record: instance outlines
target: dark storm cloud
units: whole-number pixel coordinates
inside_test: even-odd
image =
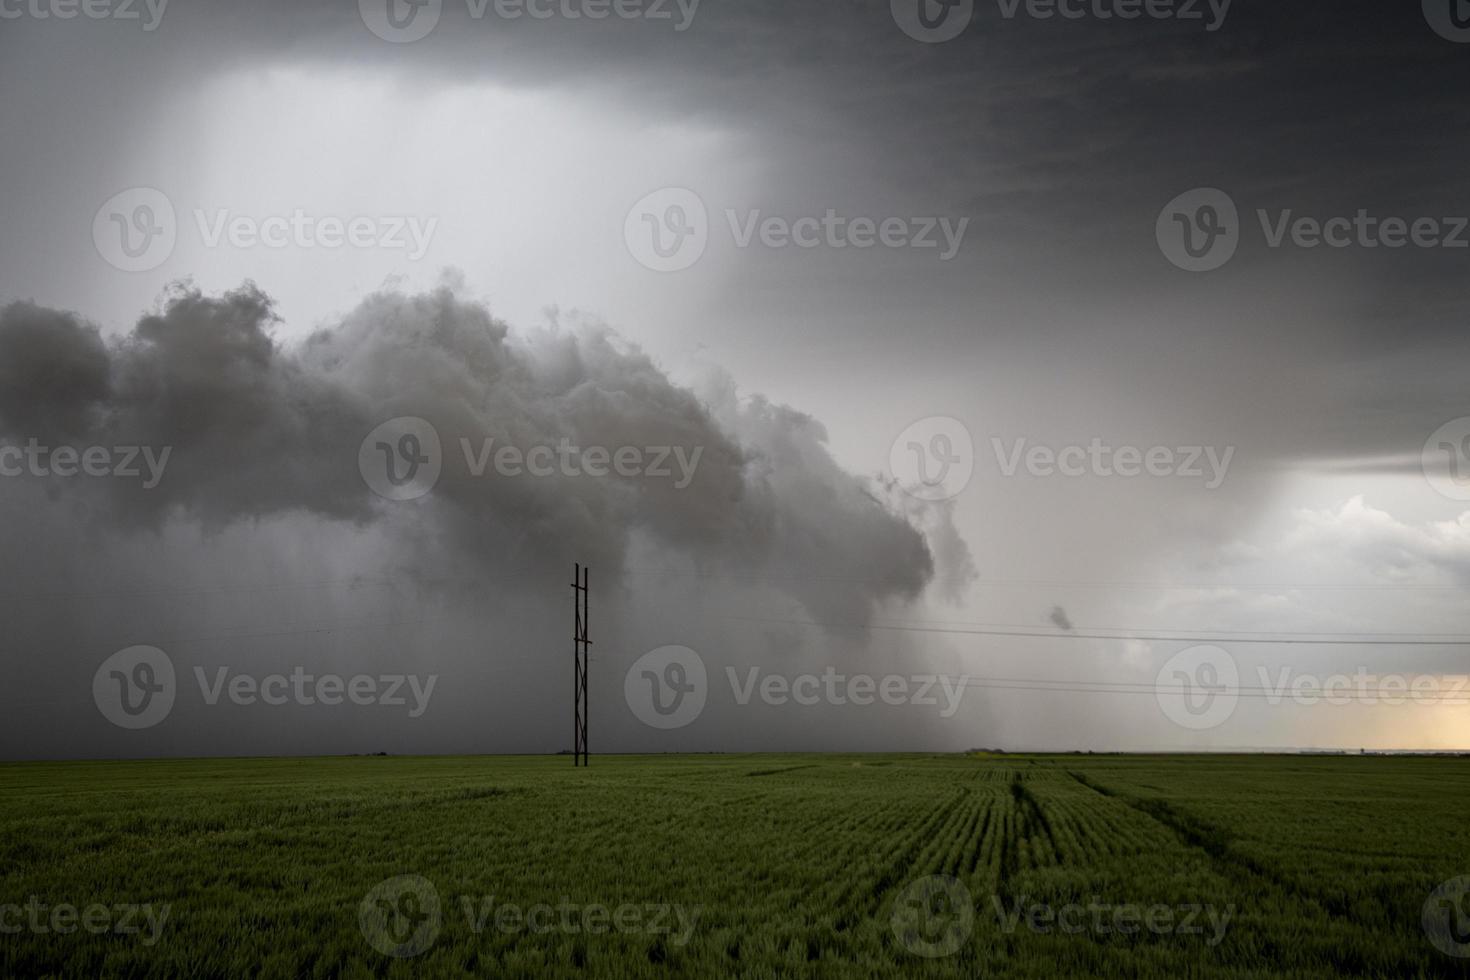
[[[1228,301],[1162,327],[1139,324],[1162,369],[1187,370],[1207,346],[1248,345],[1288,373],[1330,369],[1311,399],[1267,432],[1280,456],[1373,455],[1400,449],[1464,408],[1455,363],[1467,355],[1462,251],[1442,249],[1292,251],[1265,247],[1256,210],[1327,218],[1366,209],[1381,216],[1446,216],[1467,210],[1460,189],[1470,104],[1458,96],[1470,49],[1436,36],[1414,3],[1235,3],[1218,31],[1189,21],[1005,18],[996,2],[979,2],[970,29],[948,44],[918,44],[896,28],[886,0],[840,3],[703,1],[686,31],[667,21],[470,18],[462,0],[446,0],[439,27],[418,43],[390,45],[365,28],[355,4],[274,2],[179,4],[157,33],[72,32],[80,76],[54,96],[70,112],[75,93],[96,91],[116,64],[128,67],[138,105],[154,104],[197,67],[364,67],[419,90],[482,81],[635,107],[659,122],[689,120],[747,132],[781,174],[761,206],[806,211],[835,206],[889,214],[939,213],[970,216],[975,254],[969,283],[957,286],[949,270],[896,257],[868,271],[863,282],[814,280],[815,287],[864,292],[918,322],[916,330],[939,346],[972,343],[978,333],[1001,342],[1056,346],[1086,341],[1089,311],[1136,311],[1142,322],[1160,298],[1185,304],[1205,286],[1164,264],[1153,239],[1153,221],[1164,202],[1190,187],[1221,186],[1238,201],[1248,237],[1234,263],[1215,275],[1230,287]],[[775,319],[797,301],[781,289],[751,295],[750,316]],[[1418,393],[1385,414],[1380,403],[1407,390]],[[884,337],[843,334],[843,340],[881,347]],[[1287,333],[1309,333],[1310,343],[1281,342]],[[1240,442],[1250,441],[1249,419],[1240,419]],[[1034,323],[1015,311],[1041,306]],[[1298,283],[1321,285],[1303,298]]]
[[[577,557],[616,575],[637,535],[673,554],[729,568],[778,572],[791,576],[792,592],[823,612],[865,618],[874,602],[918,596],[935,571],[924,532],[831,460],[822,425],[805,415],[757,398],[741,399],[727,380],[713,408],[670,380],[652,360],[605,328],[587,325],[514,334],[479,304],[459,299],[448,286],[423,295],[375,294],[331,328],[289,348],[273,340],[271,301],[251,285],[217,298],[180,286],[129,335],[110,343],[77,317],[23,303],[0,311],[0,362],[14,378],[0,399],[0,429],[15,445],[142,446],[169,453],[167,471],[153,488],[122,479],[87,481],[80,493],[104,493],[114,519],[157,526],[177,517],[217,527],[291,512],[365,525],[414,505],[377,499],[358,467],[359,446],[378,425],[400,416],[428,419],[441,438],[443,473],[427,505],[444,550],[491,569],[564,566]],[[509,446],[521,452],[562,445],[665,453],[658,472],[593,475],[560,465],[542,478],[524,471],[475,473],[470,460]],[[865,577],[844,590],[803,590],[801,573],[834,566],[864,568]]]
[[[1263,460],[1333,459],[1363,471],[1414,472],[1425,436],[1447,418],[1466,414],[1463,252],[1268,249],[1255,220],[1257,208],[1315,216],[1464,214],[1463,163],[1470,104],[1459,95],[1470,49],[1434,36],[1415,3],[1238,0],[1220,31],[1169,21],[1007,20],[987,1],[958,41],[917,44],[895,27],[886,1],[704,0],[689,31],[637,21],[470,21],[455,0],[430,38],[401,46],[371,36],[352,2],[176,3],[153,34],[85,22],[8,22],[0,36],[1,130],[37,136],[0,142],[0,172],[15,176],[1,202],[0,287],[7,299],[41,294],[10,270],[81,238],[93,206],[123,185],[164,178],[126,161],[166,118],[165,145],[190,141],[202,120],[174,114],[188,93],[230,71],[351,69],[417,94],[485,83],[603,106],[650,130],[685,122],[726,132],[767,186],[739,205],[793,213],[940,214],[971,218],[970,245],[948,268],[903,254],[744,255],[690,334],[730,336],[773,364],[789,360],[793,338],[813,377],[854,365],[870,372],[847,396],[857,408],[887,403],[887,381],[913,381],[939,409],[966,415],[982,452],[990,434],[1239,445],[1241,475],[1209,502],[1151,485],[1066,496],[1055,482],[973,490],[960,509],[986,531],[986,576],[1131,578],[1135,567],[1197,567],[1265,513],[1276,484],[1246,471]],[[126,519],[107,544],[33,523],[72,516],[33,485],[4,487],[25,574],[46,581],[300,580],[405,567],[422,583],[465,577],[455,628],[380,637],[385,662],[446,652],[465,703],[433,750],[462,750],[489,714],[470,678],[490,645],[494,665],[564,644],[564,564],[575,558],[627,574],[630,615],[597,613],[608,678],[635,652],[683,641],[707,654],[736,644],[719,616],[794,599],[816,618],[852,622],[931,583],[956,599],[975,574],[951,506],[926,507],[844,474],[828,456],[821,422],[718,386],[692,396],[605,332],[508,332],[476,306],[440,294],[375,296],[329,332],[290,347],[271,342],[269,302],[250,289],[226,297],[178,296],[115,346],[78,318],[33,306],[12,306],[0,328],[0,412],[14,433],[178,443],[158,492],[94,485],[65,489]],[[372,425],[403,413],[434,418],[453,456],[459,435],[706,441],[698,491],[574,483],[494,486],[449,472],[425,506],[388,507],[362,486],[354,449]],[[1204,277],[1179,272],[1158,253],[1153,222],[1166,200],[1197,186],[1220,186],[1236,198],[1249,236],[1230,266]],[[133,631],[96,612],[41,620],[15,648],[111,653],[126,635],[144,643],[181,613],[139,606]],[[564,734],[537,716],[566,695],[559,665],[540,690],[501,689],[505,745],[540,751]],[[1156,623],[1159,612],[1066,598],[1047,592],[972,616],[1017,622],[1061,599],[1084,622]],[[1063,723],[1046,719],[1046,744],[1068,748],[1089,711],[1102,731],[1120,723],[1113,704],[1069,702]],[[819,655],[807,631],[788,630],[764,652],[778,659],[848,656],[847,636]],[[1375,537],[1370,554],[1439,555],[1442,541]],[[1032,676],[1030,651],[1007,644],[994,675]],[[43,294],[66,306],[75,269],[58,261]],[[709,734],[708,748],[748,745],[736,719]],[[344,181],[393,180],[343,152]],[[522,603],[516,573],[536,565],[540,602]],[[842,411],[821,412],[842,443],[862,445]],[[701,173],[670,175],[650,158],[650,185],[676,179],[700,188]],[[650,553],[679,587],[637,576]],[[1023,728],[1034,702],[1007,697],[987,725],[1010,705]],[[250,750],[295,751],[286,729]],[[880,421],[880,450],[910,418]],[[114,326],[137,308],[88,310]],[[195,632],[218,633],[222,616],[207,609]],[[79,221],[60,221],[57,209],[81,197]],[[82,690],[93,665],[78,660],[71,688]],[[875,747],[903,728],[864,731]],[[171,545],[155,563],[148,533]],[[557,234],[600,235],[594,221]],[[1250,608],[1228,624],[1260,627]]]

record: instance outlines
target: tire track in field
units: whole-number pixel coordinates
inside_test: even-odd
[[[860,894],[864,886],[864,879],[855,878],[846,880],[835,906],[842,910],[837,921],[838,932],[847,932],[858,921],[874,918],[889,893],[906,879],[914,861],[925,845],[940,837],[944,829],[964,816],[963,804],[971,795],[970,791],[962,790],[934,808],[912,833],[890,850],[885,865],[867,889],[867,901],[863,901]]]
[[[1009,794],[1013,804],[997,823],[999,855],[996,870],[995,890],[1004,902],[1009,902],[1013,897],[1011,883],[1024,869],[1021,858],[1021,844],[1030,841],[1038,841],[1041,845],[1028,848],[1032,866],[1039,866],[1041,857],[1049,855],[1053,863],[1057,861],[1058,847],[1052,826],[1039,801],[1025,785],[1026,777],[1016,771],[1009,785]]]
[[[1345,902],[1316,893],[1270,866],[1232,847],[1228,833],[1222,828],[1179,810],[1162,798],[1137,798],[1118,793],[1073,770],[1067,774],[1083,786],[1104,797],[1115,800],[1168,829],[1185,846],[1203,853],[1218,873],[1245,886],[1247,897],[1263,883],[1348,926],[1356,928],[1359,924]],[[1338,963],[1347,972],[1362,975],[1373,975],[1376,967],[1356,955],[1353,962]],[[1407,962],[1400,965],[1406,967],[1411,975],[1413,965]]]
[[[816,767],[812,764],[785,767],[753,770],[749,771],[744,774],[747,777],[761,777],[775,775],[813,768]]]
[[[973,841],[974,845],[969,862],[967,877],[973,878],[977,873],[984,857],[986,840],[995,817],[997,808],[994,804],[993,800],[987,799],[984,812],[984,818]]]
[[[916,819],[922,819],[922,812],[916,817],[906,808],[891,804],[886,808],[870,813],[853,813],[834,835],[834,839],[846,839],[841,836],[846,830],[850,836],[860,827],[866,831],[863,836],[874,850],[900,834],[904,828],[911,827]],[[812,893],[812,905],[843,910],[850,902],[850,897],[859,887],[860,879],[855,870],[852,857],[839,859],[825,879],[823,885]],[[837,931],[845,931],[849,926],[850,916],[839,916]],[[792,860],[800,852],[792,851]]]

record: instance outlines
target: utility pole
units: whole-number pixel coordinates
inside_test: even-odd
[[[574,566],[574,665],[574,767],[589,765],[588,740],[588,665],[591,641],[588,636],[589,569],[576,562]]]

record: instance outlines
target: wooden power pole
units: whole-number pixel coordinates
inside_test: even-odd
[[[588,636],[589,569],[576,562],[574,566],[574,648],[574,767],[589,765],[588,740],[588,664],[591,642]]]

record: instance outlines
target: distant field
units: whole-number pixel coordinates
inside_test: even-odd
[[[1022,977],[1470,976],[1470,907],[1458,885],[1435,889],[1470,871],[1470,760],[1425,758],[1271,757],[706,756],[597,758],[583,771],[564,758],[381,758],[0,765],[0,976],[391,976],[849,976]]]

